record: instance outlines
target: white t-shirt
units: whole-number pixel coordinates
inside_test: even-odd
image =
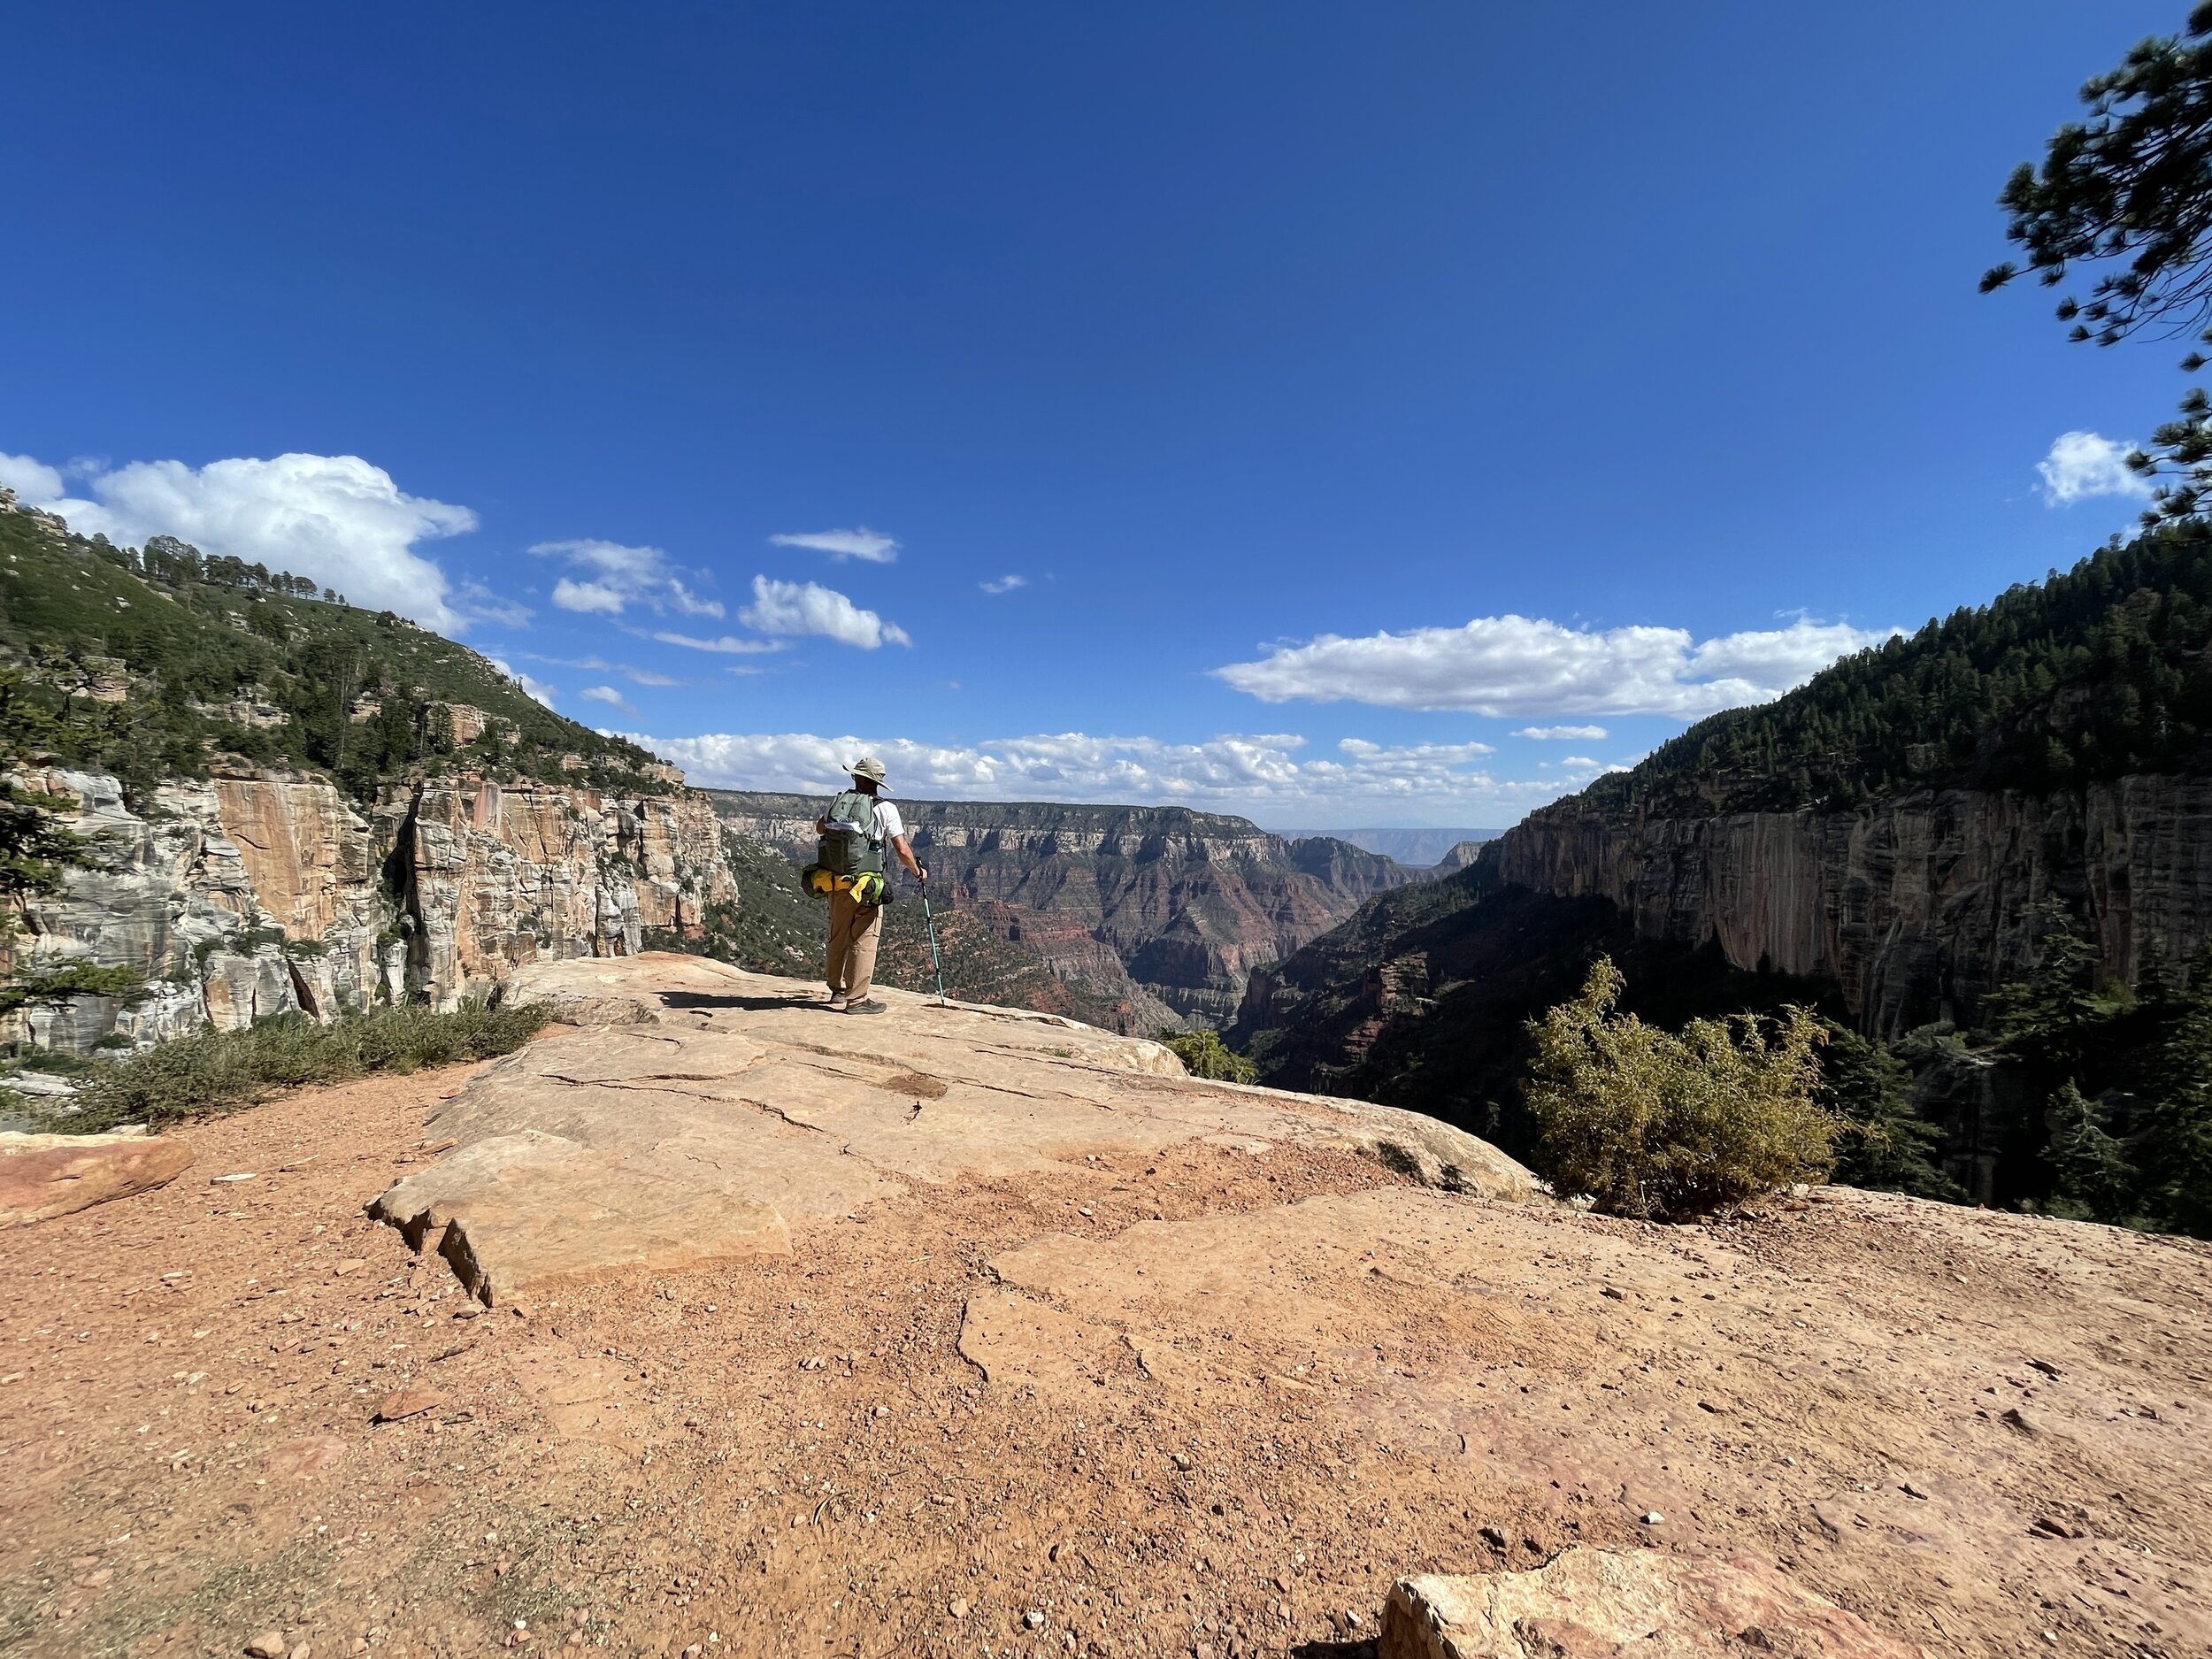
[[[875,800],[873,810],[876,837],[887,847],[894,839],[902,836],[905,833],[902,819],[896,807],[887,800],[879,796]]]

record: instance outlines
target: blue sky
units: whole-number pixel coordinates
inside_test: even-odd
[[[2181,4],[1875,0],[1853,8],[1286,4],[300,7],[49,5],[12,17],[5,142],[14,249],[0,267],[0,479],[124,540],[161,530],[303,572],[457,632],[580,719],[653,738],[706,782],[816,788],[861,742],[885,753],[902,793],[1190,802],[1284,827],[1502,823],[1724,703],[1771,695],[1841,649],[2070,563],[2133,518],[2100,444],[2142,436],[2184,388],[2162,348],[2070,349],[2039,290],[1976,296],[2003,245],[1994,192],[2133,39],[2179,27]]]

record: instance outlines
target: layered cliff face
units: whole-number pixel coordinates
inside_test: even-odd
[[[18,774],[30,794],[74,802],[61,821],[97,840],[97,864],[71,872],[64,893],[31,901],[14,951],[28,964],[50,966],[73,959],[135,971],[149,987],[141,999],[85,996],[26,1009],[0,1037],[70,1053],[150,1043],[209,1025],[233,1029],[267,1015],[300,1010],[321,1018],[379,1000],[423,999],[442,1007],[488,991],[518,964],[538,958],[635,954],[649,938],[695,936],[708,905],[733,896],[712,810],[695,796],[611,797],[587,789],[440,783],[394,789],[365,818],[327,781],[243,771],[162,784],[142,811],[132,811],[115,778],[46,767]]]
[[[464,787],[428,786],[389,799],[376,813],[387,856],[407,988],[441,1007],[488,991],[520,964],[542,957],[634,955],[649,932],[685,937],[703,928],[707,905],[733,895],[712,809],[694,796],[609,798],[591,791],[476,782]]]
[[[1234,1012],[1253,967],[1281,958],[1344,918],[1369,896],[1424,879],[1425,874],[1328,837],[1288,841],[1240,818],[1179,808],[919,802],[901,803],[917,854],[933,870],[933,891],[946,890],[1003,937],[1032,946],[1065,978],[1082,981],[1088,995],[1128,1003],[1138,1025],[1156,1010],[1203,1024],[1225,1023]],[[811,796],[709,791],[726,824],[803,858],[811,856],[822,800]]]
[[[132,1002],[94,995],[25,1008],[10,1036],[63,1052],[82,1053],[96,1046],[136,1046],[182,1034],[207,1024],[233,1028],[270,1013],[359,1005],[380,987],[375,941],[383,925],[370,826],[325,782],[226,778],[163,784],[142,813],[130,810],[114,778],[49,767],[18,775],[28,794],[73,803],[62,822],[96,840],[97,864],[72,871],[65,893],[31,901],[13,950],[27,964],[46,967],[73,960],[133,970],[146,980],[146,995]]]
[[[2154,956],[2182,964],[2212,936],[2212,779],[2146,774],[2045,796],[2003,791],[1924,791],[1855,809],[1696,815],[1631,810],[1583,795],[1542,810],[1482,851],[1471,868],[1422,889],[1388,895],[1280,964],[1255,973],[1229,1041],[1252,1051],[1269,1083],[1418,1107],[1523,1151],[1528,1143],[1518,1090],[1529,1057],[1524,1022],[1572,994],[1592,957],[1609,954],[1628,977],[1624,1010],[1661,1024],[1800,1002],[1891,1042],[1909,1033],[1917,1110],[1944,1130],[1943,1165],[1977,1202],[2037,1194],[2043,1098],[2023,1069],[1931,1034],[1984,1024],[1989,993],[2031,972],[2038,959],[2037,907],[2055,898],[2096,946],[2106,980],[2134,982]]]
[[[1684,817],[1601,810],[1579,796],[1544,809],[1484,849],[1483,861],[1501,880],[1564,898],[1602,897],[1619,908],[1639,937],[1695,945],[1715,941],[1731,964],[1832,982],[1861,1029],[1888,1038],[1937,1018],[1969,1024],[1997,986],[2022,976],[2035,961],[2034,908],[2055,897],[2080,917],[2110,979],[2132,983],[2149,955],[2185,962],[2212,935],[2212,779],[2151,774],[2048,795],[1957,789],[1921,792],[1855,809]]]

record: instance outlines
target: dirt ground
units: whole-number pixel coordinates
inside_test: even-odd
[[[1155,1156],[1111,1154],[1024,1180],[945,1186],[803,1231],[793,1258],[615,1279],[488,1311],[362,1208],[428,1157],[424,1119],[469,1070],[352,1083],[182,1129],[198,1163],[165,1188],[1,1236],[0,1651],[28,1655],[234,1655],[269,1631],[294,1655],[428,1655],[556,1647],[650,1655],[1362,1655],[1395,1577],[1530,1565],[1576,1540],[1671,1548],[1755,1548],[1883,1630],[1938,1652],[2188,1655],[2212,1651],[2212,1258],[2201,1248],[1852,1194],[1712,1228],[1649,1228],[1409,1188],[1381,1164],[1345,1153],[1194,1145]],[[1109,1254],[1162,1288],[1147,1339],[1110,1340],[1103,1279],[1084,1263]],[[1296,1280],[1256,1286],[1250,1302],[1178,1284],[1242,1241]],[[1299,1251],[1385,1208],[1405,1225],[1332,1265]],[[372,1421],[396,1394],[403,1420]]]

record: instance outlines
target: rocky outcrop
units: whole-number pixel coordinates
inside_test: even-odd
[[[1469,840],[1455,843],[1444,853],[1433,867],[1439,877],[1454,873],[1476,862],[1487,841]]]
[[[36,1133],[0,1133],[0,1228],[27,1225],[167,1184],[194,1163],[194,1151],[179,1139],[138,1133],[75,1136]]]
[[[1575,1547],[1565,1549],[1539,1569],[1472,1576],[1425,1575],[1399,1581],[1384,1606],[1378,1659],[1547,1659],[1632,1652],[1644,1659],[1734,1659],[1751,1652],[1799,1655],[1803,1659],[1916,1659],[1918,1648],[1873,1630],[1863,1619],[1787,1578],[1769,1560],[1743,1554],[1732,1559],[1685,1557],[1652,1551]]]
[[[901,803],[918,856],[933,869],[933,889],[949,888],[1009,938],[1033,943],[1063,977],[1094,981],[1101,995],[1126,995],[1101,969],[1099,947],[1110,951],[1144,1000],[1199,1024],[1225,1024],[1234,1013],[1253,968],[1281,958],[1339,923],[1369,897],[1428,876],[1345,841],[1322,837],[1287,841],[1238,818],[1179,808],[958,802]],[[821,800],[809,795],[709,791],[726,824],[803,858],[811,857]]]
[[[48,767],[22,775],[29,793],[74,802],[61,820],[95,841],[96,862],[71,872],[65,893],[32,901],[27,912],[27,936],[14,944],[31,966],[53,967],[75,960],[134,971],[146,981],[146,994],[133,1002],[92,995],[24,1010],[16,1033],[39,1047],[82,1053],[111,1038],[134,1047],[211,1025],[230,1029],[269,1014],[303,1009],[324,1012],[368,1001],[379,986],[376,944],[388,910],[380,903],[372,827],[326,782],[248,775],[165,783],[135,811],[114,777]]]
[[[2212,935],[2212,779],[2139,775],[2059,795],[1957,790],[1916,793],[1852,810],[1809,810],[1692,818],[1600,811],[1578,797],[1545,808],[1483,849],[1481,861],[1502,880],[1563,897],[1601,896],[1620,908],[1640,937],[1718,944],[1731,963],[1834,982],[1863,1029],[1889,1037],[1939,1018],[1967,1022],[1995,987],[2019,975],[2034,960],[2033,910],[2044,898],[2057,897],[2085,919],[2108,975],[2132,982],[2153,952],[2184,962]]]
[[[708,904],[732,893],[714,812],[695,796],[609,798],[592,791],[477,783],[423,787],[380,806],[378,816],[402,943],[405,989],[441,1007],[488,993],[516,967],[540,957],[634,956],[651,933],[677,938],[700,930]]]
[[[32,902],[15,953],[29,965],[49,969],[74,960],[135,971],[148,988],[135,1000],[86,995],[23,1010],[4,1036],[67,1052],[150,1043],[211,1025],[227,1030],[270,1015],[300,1010],[319,1018],[380,1001],[423,1000],[442,1007],[489,992],[515,965],[538,958],[634,954],[652,940],[695,934],[709,904],[733,893],[713,812],[695,796],[609,796],[594,790],[483,782],[423,784],[394,790],[365,816],[325,780],[242,769],[163,785],[134,810],[115,778],[48,767],[20,776],[29,792],[71,802],[62,821],[96,840],[96,862],[70,872],[65,892]]]
[[[864,1022],[828,1010],[812,987],[689,956],[651,953],[628,961],[540,963],[518,971],[506,992],[596,1025],[541,1041],[487,1071],[432,1118],[431,1133],[458,1146],[434,1167],[399,1181],[373,1208],[421,1248],[439,1249],[472,1291],[493,1302],[634,1265],[674,1268],[791,1253],[794,1231],[849,1216],[866,1204],[956,1179],[1005,1180],[1109,1148],[1155,1156],[1203,1140],[1263,1151],[1275,1146],[1356,1151],[1442,1189],[1526,1200],[1537,1193],[1529,1173],[1483,1141],[1410,1112],[1192,1080],[1168,1048],[1055,1017],[882,990],[889,1011]]]

